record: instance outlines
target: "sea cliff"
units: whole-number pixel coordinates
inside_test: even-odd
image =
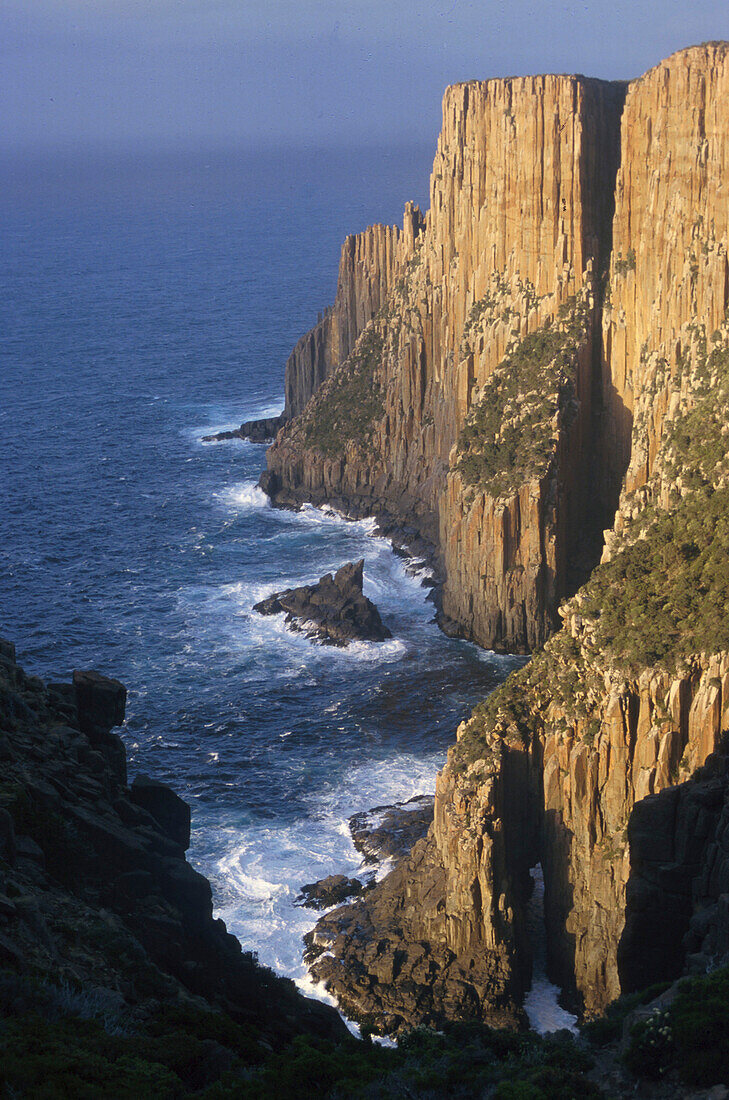
[[[725,566],[728,514],[725,424],[729,410],[729,210],[724,193],[729,143],[729,46],[714,42],[680,51],[628,86],[566,76],[473,82],[447,89],[426,219],[399,236],[399,264],[367,284],[390,289],[351,347],[275,439],[263,484],[280,503],[332,500],[352,513],[375,512],[416,527],[431,541],[442,571],[442,622],[487,647],[537,654],[461,726],[437,786],[434,824],[427,839],[369,897],[322,919],[314,946],[325,952],[313,966],[350,1009],[389,1028],[456,1017],[513,1023],[531,976],[525,912],[534,864],[543,866],[551,974],[578,1012],[595,1015],[619,994],[727,956],[726,732],[729,701],[729,578]],[[288,366],[287,394],[297,388],[294,359]]]

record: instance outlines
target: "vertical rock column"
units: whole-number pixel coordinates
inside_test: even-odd
[[[723,43],[693,47],[673,55],[629,86],[621,128],[621,164],[618,172],[609,286],[603,320],[603,391],[606,415],[603,437],[603,467],[614,506],[630,458],[633,409],[646,381],[646,365],[652,352],[661,353],[672,370],[676,368],[676,345],[682,325],[688,322],[703,324],[709,337],[724,318],[729,302],[729,270],[727,264],[729,209],[726,193],[729,165],[727,106],[729,99],[729,46]]]

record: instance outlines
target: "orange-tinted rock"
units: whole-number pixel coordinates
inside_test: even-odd
[[[699,473],[715,488],[726,484],[725,474],[675,468],[668,431],[706,392],[706,339],[727,340],[729,208],[724,190],[729,173],[729,45],[710,44],[678,53],[629,86],[622,121],[611,255],[609,237],[622,89],[567,76],[459,85],[447,90],[426,224],[377,322],[383,350],[373,378],[382,386],[384,408],[364,446],[353,441],[326,458],[306,445],[305,428],[295,422],[280,436],[268,462],[282,483],[320,500],[329,495],[370,510],[389,509],[430,521],[445,565],[444,612],[484,645],[535,649],[549,636],[577,549],[582,507],[591,491],[618,511],[603,554],[608,561],[641,533],[638,521],[648,505],[660,512],[675,508]],[[355,974],[351,1003],[372,1010],[378,985],[393,1019],[426,988],[427,1019],[439,989],[455,1012],[489,1019],[514,1014],[528,978],[529,947],[524,930],[525,875],[538,860],[543,864],[551,974],[590,1015],[625,990],[680,970],[692,907],[729,893],[729,858],[719,859],[711,838],[725,790],[717,757],[729,715],[729,655],[697,652],[671,668],[628,668],[599,648],[578,594],[562,611],[565,622],[517,704],[464,723],[438,784],[430,839],[349,917],[353,929],[367,910],[366,949],[345,938],[338,950],[338,990]],[[544,327],[571,295],[589,294],[601,263],[610,259],[606,299],[595,292],[591,327],[578,348],[573,417],[560,404],[554,416],[550,465],[495,495],[463,481],[454,447],[467,416],[509,349]],[[409,947],[419,946],[400,978],[389,964],[394,920]],[[729,945],[729,922],[717,918],[710,928],[693,928],[694,944]]]
[[[269,467],[283,487],[309,499],[336,498],[353,510],[387,511],[415,517],[436,540],[439,526],[449,531],[462,522],[463,490],[457,478],[445,483],[454,445],[473,400],[514,341],[536,330],[584,286],[584,273],[606,259],[618,149],[618,126],[624,86],[575,77],[548,76],[456,85],[444,93],[443,125],[431,177],[431,205],[423,232],[411,207],[407,207],[403,232],[376,227],[344,244],[335,309],[298,344],[287,370],[287,409],[299,413],[302,402],[350,351],[364,324],[388,300],[376,324],[386,338],[376,377],[384,395],[384,414],[373,424],[366,446],[343,443],[336,461],[309,446],[298,422],[291,423],[268,456]],[[506,561],[491,585],[479,586],[484,556],[465,545],[459,566],[443,544],[451,618],[485,644],[524,649],[542,643],[553,623],[559,599],[565,594],[571,525],[557,515],[569,496],[584,496],[590,476],[586,453],[591,446],[592,336],[588,335],[580,371],[580,428],[564,451],[557,485],[528,486],[517,494],[528,507],[513,517],[508,548],[497,521],[485,543]],[[487,300],[494,304],[476,327],[472,319]],[[322,389],[311,404],[327,402],[327,391]],[[461,542],[474,543],[464,529]]]

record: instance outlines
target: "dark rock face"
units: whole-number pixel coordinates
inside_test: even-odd
[[[82,732],[88,732],[96,727],[109,732],[111,728],[122,724],[124,720],[126,700],[126,688],[119,681],[107,678],[95,671],[82,671],[76,670],[73,674],[73,683],[75,688],[79,722]]]
[[[691,780],[647,797],[635,805],[628,823],[631,871],[627,886],[625,926],[617,952],[623,990],[628,992],[679,976],[685,967],[702,974],[714,963],[729,956],[729,892],[729,758],[720,754],[712,754]]]
[[[264,615],[286,613],[286,624],[323,643],[343,647],[355,640],[381,642],[393,636],[383,624],[377,609],[363,594],[363,559],[356,563],[347,563],[334,574],[326,574],[315,584],[273,594],[254,606],[254,610]]]
[[[186,851],[190,846],[191,808],[168,786],[145,775],[140,774],[134,780],[131,787],[130,795],[133,802],[150,813],[167,837]]]
[[[332,875],[313,883],[304,885],[301,890],[301,894],[297,901],[304,907],[322,909],[339,904],[354,896],[361,894],[364,887],[361,881],[342,875]]]
[[[245,422],[237,429],[220,432],[203,437],[203,442],[216,442],[229,440],[237,438],[256,443],[269,443],[274,440],[278,432],[287,421],[288,417],[283,413],[278,416]]]
[[[349,820],[349,825],[355,847],[363,856],[366,863],[374,864],[387,859],[401,859],[408,855],[415,843],[426,836],[433,819],[434,799],[433,795],[419,795],[407,801],[388,806],[379,807],[353,815]]]
[[[303,1031],[335,1039],[347,1036],[336,1012],[299,996],[293,985],[261,967],[213,915],[210,883],[187,863],[183,853],[189,842],[189,809],[167,786],[141,776],[128,789],[123,745],[110,728],[124,720],[124,685],[90,672],[75,672],[73,685],[47,685],[18,666],[12,646],[0,643],[0,968],[56,985],[63,982],[105,994],[142,1017],[160,1006],[203,1005],[255,1028],[269,1046],[281,1045]]]

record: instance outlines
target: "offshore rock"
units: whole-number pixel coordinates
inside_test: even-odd
[[[382,623],[377,607],[362,594],[364,559],[356,563],[347,563],[334,574],[327,573],[315,584],[275,593],[254,605],[254,610],[263,615],[285,614],[287,625],[324,644],[346,647],[352,641],[380,642],[392,637],[391,631]]]
[[[202,442],[214,442],[225,441],[237,438],[255,443],[269,443],[274,440],[279,430],[284,426],[288,418],[284,412],[275,417],[265,418],[242,423],[239,428],[220,432],[202,437]]]
[[[340,904],[351,897],[361,894],[363,890],[363,884],[360,880],[342,875],[331,875],[321,880],[302,886],[301,893],[297,899],[297,903],[304,907],[322,909]]]

